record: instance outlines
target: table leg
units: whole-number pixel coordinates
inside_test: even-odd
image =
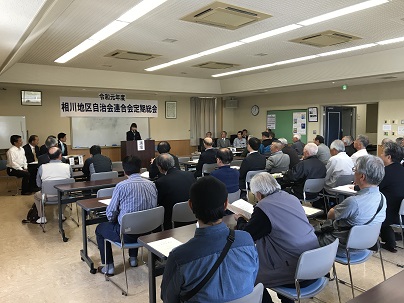
[[[68,240],[68,239],[65,235],[64,229],[63,228],[62,211],[62,192],[58,190],[58,209],[59,217],[58,215],[59,225],[59,232],[60,232],[62,236],[63,242],[67,242]]]
[[[80,252],[81,260],[86,262],[87,264],[90,268],[90,273],[94,274],[96,273],[96,269],[94,268],[94,264],[92,260],[88,255],[87,235],[87,216],[88,212],[86,210],[82,209],[82,234],[83,248]]]
[[[155,267],[156,263],[156,257],[153,253],[149,251],[148,254],[148,261],[149,281],[149,302],[151,303],[155,303],[156,301],[156,271]]]

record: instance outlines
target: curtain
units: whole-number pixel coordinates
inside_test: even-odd
[[[195,146],[199,145],[199,138],[204,138],[207,131],[211,131],[213,133],[213,137],[215,137],[216,127],[216,98],[207,98],[191,97],[190,101],[191,103],[191,111],[190,140],[191,146]]]

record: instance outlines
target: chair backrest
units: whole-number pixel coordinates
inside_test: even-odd
[[[121,234],[142,234],[147,233],[152,231],[158,227],[163,225],[164,219],[164,206],[160,206],[146,210],[129,213],[125,214],[122,218],[121,230]]]
[[[184,201],[186,202],[181,202],[177,203],[173,206],[171,222],[187,222],[196,221],[197,219],[188,204],[188,201]]]
[[[243,160],[233,160],[230,164],[230,166],[241,166],[241,164]]]
[[[233,193],[228,193],[228,203],[230,204],[234,202],[239,199],[240,199],[240,188],[239,190]]]
[[[117,178],[118,176],[118,172],[116,171],[111,171],[109,172],[101,172],[92,174],[90,180],[91,178],[91,181],[101,180]]]
[[[265,170],[258,170],[254,171],[248,171],[246,175],[246,188],[248,191],[249,187],[249,184],[252,178],[257,174],[263,172],[268,172]]]
[[[318,193],[322,191],[324,187],[325,182],[325,178],[320,178],[318,179],[308,179],[305,181],[304,188],[304,192],[307,193]]]
[[[183,157],[178,157],[179,162],[180,164],[184,162],[188,162],[190,159],[190,157],[188,156],[181,156]]]
[[[116,162],[112,162],[112,171],[122,172],[123,170],[123,166],[121,161],[114,161]]]
[[[340,186],[350,184],[352,183],[354,179],[354,175],[353,174],[351,175],[341,175],[337,178],[335,187]]]
[[[0,171],[5,170],[6,170],[6,168],[7,160],[0,160]]]
[[[370,224],[353,226],[350,230],[348,238],[346,247],[353,249],[367,249],[373,246],[377,242],[379,235],[381,227],[381,223],[372,223]]]
[[[251,293],[241,298],[231,301],[225,302],[228,303],[261,303],[262,301],[264,287],[262,283],[260,283],[256,285]]]
[[[97,192],[97,196],[98,198],[103,197],[108,197],[112,196],[113,192],[115,187],[110,187],[112,188],[107,188],[99,189]]]
[[[209,174],[217,168],[217,163],[208,164],[206,163],[204,164],[203,165],[202,170],[202,174],[205,175],[205,174]]]
[[[337,252],[339,241],[337,238],[334,242],[326,246],[304,252],[299,258],[298,264],[296,270],[295,279],[300,280],[304,280],[317,279],[324,276],[329,272],[333,265]]]
[[[399,211],[399,215],[404,215],[404,199],[403,199],[400,206]]]
[[[66,178],[68,179],[52,180],[45,180],[42,182],[42,186],[41,190],[42,194],[45,194],[49,196],[53,196],[57,195],[57,191],[54,187],[55,185],[66,184],[71,184],[75,182],[74,178]]]

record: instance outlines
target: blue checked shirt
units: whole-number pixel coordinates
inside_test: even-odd
[[[157,190],[154,183],[141,177],[139,174],[132,174],[125,180],[118,183],[114,189],[111,201],[106,210],[107,219],[111,221],[118,213],[118,221],[120,225],[124,214],[153,208],[157,206]]]

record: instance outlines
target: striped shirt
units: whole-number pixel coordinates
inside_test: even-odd
[[[157,206],[157,190],[154,183],[141,177],[140,174],[132,174],[125,180],[117,184],[113,192],[110,204],[108,206],[106,212],[107,218],[111,221],[118,213],[118,221],[120,225],[124,214],[153,208]]]

